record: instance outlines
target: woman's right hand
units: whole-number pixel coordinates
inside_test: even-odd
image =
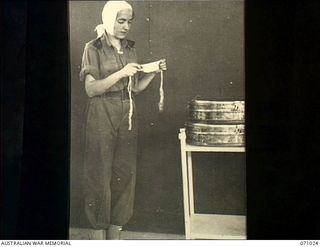
[[[127,77],[135,75],[136,73],[142,69],[142,66],[136,63],[129,63],[124,67],[119,71],[119,72],[122,78],[123,77]]]

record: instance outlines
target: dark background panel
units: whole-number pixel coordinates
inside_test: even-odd
[[[1,36],[2,51],[1,56],[1,75],[1,218],[1,239],[68,239],[69,211],[69,131],[68,90],[69,84],[68,77],[68,48],[67,3],[47,1],[38,2],[16,1],[6,1],[1,4],[1,16],[5,17],[0,31],[4,31]]]
[[[6,121],[1,121],[1,141],[2,145],[1,152],[1,159],[3,166],[1,170],[1,193],[7,200],[1,200],[2,210],[8,213],[1,214],[1,229],[8,238],[13,239],[16,237],[17,221],[17,211],[19,202],[20,184],[20,177],[23,142],[24,98],[25,94],[25,83],[26,47],[25,43],[27,32],[26,24],[27,16],[27,2],[22,2],[18,3],[14,2],[6,2],[0,7],[3,12],[5,23],[7,23],[6,28],[3,33],[6,38],[1,40],[1,47],[12,47],[12,49],[3,49],[2,55],[6,60],[1,59],[1,79],[7,78],[1,81],[1,119]],[[21,32],[9,32],[16,29]],[[17,179],[12,179],[13,176]]]
[[[155,78],[149,88],[136,97],[137,112],[139,119],[138,164],[135,209],[134,215],[127,228],[133,230],[142,231],[184,233],[182,186],[180,152],[178,136],[179,129],[186,123],[187,103],[197,96],[213,100],[244,100],[244,53],[243,49],[244,23],[244,1],[137,1],[132,3],[135,14],[135,19],[128,38],[136,41],[136,47],[141,63],[149,62],[163,58],[167,59],[168,70],[164,74],[165,100],[165,111],[160,114],[158,110],[160,75]],[[84,91],[84,85],[80,83],[78,77],[84,44],[95,37],[94,29],[96,25],[101,23],[101,11],[105,2],[97,2],[71,1],[70,9],[71,104],[71,225],[75,227],[85,227],[86,223],[82,211],[82,190],[81,186],[83,154],[83,131],[87,98]],[[213,189],[214,179],[205,175],[201,181],[205,186],[200,187],[196,203],[203,212],[222,213],[227,211],[236,214],[245,214],[245,183],[244,156],[223,155],[218,159],[214,156],[207,156],[195,164],[196,174],[212,174],[216,162],[230,164],[225,167],[221,165],[216,176],[220,178],[232,174],[239,187],[230,187],[228,200],[221,200],[215,196],[205,196],[208,194],[221,194],[230,181],[222,179],[220,184]],[[207,166],[197,167],[197,163],[206,162]]]
[[[53,30],[58,26],[64,26],[64,19],[67,15],[67,5],[62,2],[58,4],[48,1],[41,2],[28,2],[27,7],[26,67],[25,79],[26,79],[24,107],[23,138],[23,153],[22,157],[20,199],[19,201],[18,236],[25,239],[55,239],[64,238],[69,217],[68,212],[64,211],[68,209],[69,181],[69,134],[68,111],[69,100],[68,95],[69,91],[68,74],[68,48],[67,29],[63,28],[55,35]],[[57,49],[65,51],[63,56],[55,56]],[[56,18],[56,22],[51,22],[51,18]],[[45,231],[44,235],[40,234]]]
[[[320,189],[318,177],[320,173],[319,166],[319,114],[318,110],[319,88],[319,17],[320,3],[316,1],[301,2],[297,1],[250,1],[246,6],[246,107],[246,123],[247,176],[248,218],[247,222],[248,238],[253,239],[319,239],[320,234],[319,219],[319,193]]]

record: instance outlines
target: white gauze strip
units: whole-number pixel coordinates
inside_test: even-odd
[[[131,76],[129,77],[128,88],[127,86],[129,97],[130,103],[129,114],[128,118],[129,124],[128,130],[131,130],[132,128],[132,124],[133,108],[132,92],[132,78]]]
[[[158,104],[159,110],[161,113],[164,109],[164,95],[163,80],[163,72],[161,69],[161,79],[159,91],[160,95],[160,99]]]
[[[141,65],[142,67],[142,71],[146,73],[149,73],[154,72],[159,70],[159,65],[161,61],[161,60],[158,61],[149,63]],[[161,79],[159,91],[160,93],[160,99],[158,104],[159,110],[161,113],[164,109],[164,96],[163,79],[163,72],[161,69]]]

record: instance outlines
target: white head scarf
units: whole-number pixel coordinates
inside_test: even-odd
[[[116,20],[118,12],[122,10],[128,9],[132,10],[132,6],[128,3],[125,1],[108,1],[105,5],[102,12],[102,20],[103,24],[96,26],[95,31],[97,31],[97,37],[98,37],[102,36],[105,31],[110,34],[114,36],[114,27]]]

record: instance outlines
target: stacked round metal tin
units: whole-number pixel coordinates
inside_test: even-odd
[[[186,134],[187,138],[186,140],[188,144],[204,146],[244,146],[245,140],[245,125],[244,127],[245,116],[244,112],[245,108],[244,101],[220,101],[198,100],[192,100],[188,106],[188,121],[186,124]]]

